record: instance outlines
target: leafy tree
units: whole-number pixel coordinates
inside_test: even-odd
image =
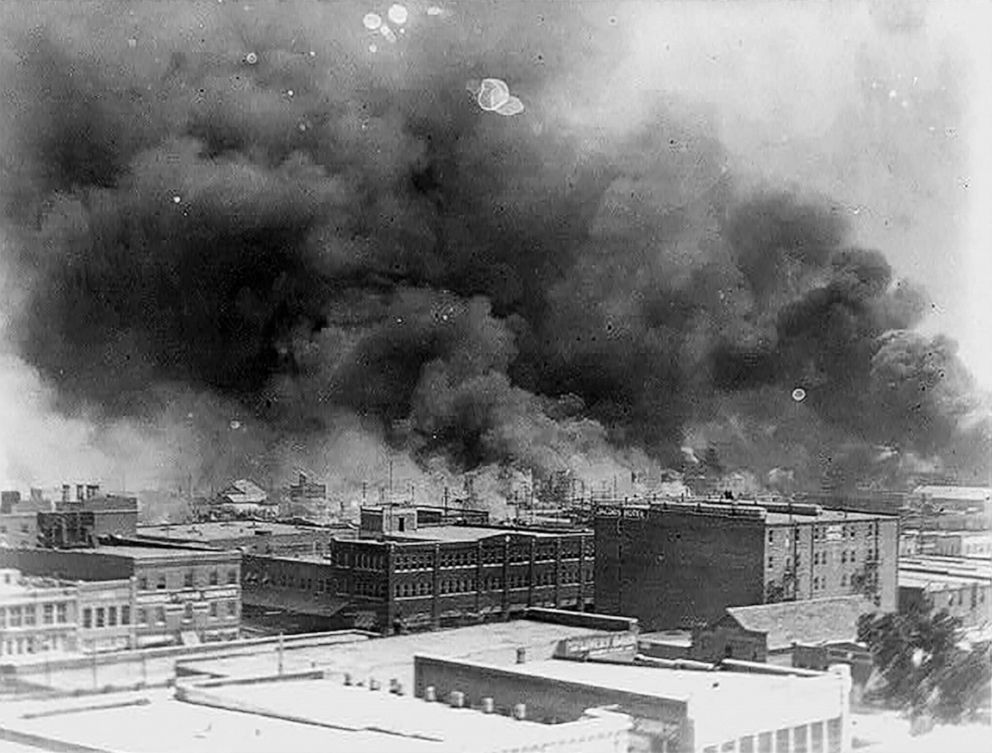
[[[923,607],[906,613],[865,615],[859,621],[858,629],[859,639],[867,644],[872,654],[874,666],[883,683],[874,694],[885,702],[908,711],[915,718],[926,714],[941,722],[958,722],[988,708],[989,700],[988,686],[992,677],[989,644],[974,647],[964,644],[960,621],[944,611],[933,614]]]

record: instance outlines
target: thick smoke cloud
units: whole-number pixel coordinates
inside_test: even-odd
[[[893,275],[882,254],[854,247],[844,220],[827,202],[776,190],[745,196],[725,167],[724,153],[704,115],[677,101],[651,103],[650,115],[620,129],[552,107],[567,92],[578,110],[607,93],[588,90],[592,72],[621,48],[561,3],[505,14],[468,6],[441,20],[416,13],[397,43],[378,40],[373,54],[359,22],[365,7],[310,3],[275,7],[135,6],[123,20],[109,6],[64,19],[46,10],[8,34],[18,64],[5,66],[4,203],[13,239],[5,262],[27,293],[11,328],[21,356],[55,386],[61,411],[95,411],[96,420],[182,423],[188,411],[200,447],[228,446],[242,467],[280,463],[329,442],[341,456],[375,436],[421,468],[446,473],[487,467],[648,474],[681,458],[681,446],[738,416],[763,427],[786,426],[789,404],[760,398],[802,386],[809,396],[790,461],[806,482],[819,473],[816,443],[842,438],[854,455],[876,445],[948,462],[975,407],[969,382],[947,342],[913,334],[926,298]],[[512,118],[481,111],[465,83],[495,73],[508,81],[527,109]],[[201,422],[236,413],[254,429],[252,440],[214,436]],[[754,466],[766,471],[788,453],[773,451]]]

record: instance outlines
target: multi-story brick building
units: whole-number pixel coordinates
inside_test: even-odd
[[[138,513],[138,498],[119,495],[101,493],[99,484],[76,485],[76,494],[73,499],[70,495],[71,487],[67,484],[62,487],[62,498],[54,503],[54,509],[37,512],[38,539],[43,546],[51,548],[63,548],[93,546],[103,537],[114,536],[133,536],[136,530]]]
[[[82,637],[94,646],[108,646],[120,642],[120,632],[109,628],[128,628],[129,644],[136,647],[234,639],[239,635],[241,609],[240,552],[143,546],[101,546],[89,549],[64,550],[30,549],[0,551],[0,566],[13,566],[14,561],[24,572],[87,583],[80,596],[80,621]]]
[[[595,604],[599,612],[636,616],[647,630],[701,626],[719,617],[727,607],[858,594],[866,596],[882,611],[896,610],[896,575],[898,556],[898,520],[893,516],[833,510],[807,505],[669,501],[649,504],[599,506],[595,520],[596,550]]]
[[[548,531],[539,529],[441,525],[419,528],[415,507],[363,508],[360,538],[334,538],[329,552],[321,556],[245,556],[244,600],[247,608],[282,609],[322,621],[324,627],[338,624],[390,632],[509,617],[528,608],[541,606],[582,610],[593,607],[593,536],[588,530]]]

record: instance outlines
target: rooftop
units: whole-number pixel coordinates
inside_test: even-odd
[[[516,648],[525,647],[532,659],[551,658],[560,640],[574,637],[605,634],[591,629],[529,620],[515,620],[381,638],[332,646],[292,649],[287,648],[284,655],[284,665],[287,672],[316,669],[340,676],[347,672],[359,680],[373,676],[385,682],[394,677],[408,687],[412,687],[414,654],[430,652],[435,655],[512,665],[516,660]],[[271,672],[276,663],[273,650],[251,656],[183,661],[183,666],[189,669],[224,676],[260,675]]]
[[[946,486],[929,485],[918,487],[912,492],[916,495],[940,499],[981,502],[988,502],[992,497],[992,488],[984,487]]]
[[[234,521],[204,522],[192,524],[139,526],[137,530],[138,535],[143,536],[183,541],[199,541],[206,542],[255,536],[269,533],[273,535],[287,535],[313,532],[334,533],[333,529],[276,522],[250,521]]]
[[[419,530],[389,535],[390,540],[397,541],[409,540],[416,541],[473,542],[492,537],[510,535],[526,535],[541,538],[553,538],[559,536],[562,532],[553,532],[527,528],[514,528],[494,526],[490,527],[474,526],[443,525],[426,527]]]
[[[72,554],[107,555],[118,556],[147,561],[173,559],[180,556],[208,558],[224,553],[214,550],[176,547],[125,545],[100,545],[95,547],[66,550],[51,550],[55,551],[66,551]]]
[[[876,611],[872,603],[858,596],[846,596],[819,599],[727,608],[726,612],[746,630],[767,633],[767,649],[773,651],[791,647],[793,643],[816,643],[854,640],[857,636],[857,621],[859,616]]]
[[[611,689],[663,699],[684,701],[699,700],[720,705],[733,703],[733,697],[741,698],[767,691],[795,690],[797,683],[806,679],[788,675],[765,675],[718,671],[702,671],[665,669],[627,664],[611,664],[595,662],[579,662],[556,659],[549,659],[497,668],[513,673]]]
[[[900,569],[898,573],[898,586],[902,588],[921,588],[927,592],[953,590],[958,590],[976,585],[988,585],[989,579],[977,576],[957,575],[933,572],[922,572]]]

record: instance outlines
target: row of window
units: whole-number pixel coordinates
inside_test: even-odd
[[[329,557],[334,563],[340,567],[353,567],[357,569],[361,569],[373,571],[383,571],[385,566],[385,559],[383,555],[376,554],[372,554],[365,552],[353,552],[350,550],[338,550]]]
[[[194,587],[196,580],[197,571],[190,569],[183,574],[183,587],[190,588]],[[154,588],[158,590],[166,590],[168,587],[168,581],[166,573],[160,573],[155,577],[154,584]],[[220,584],[221,576],[217,568],[208,572],[207,581],[210,586],[216,586]],[[238,584],[238,575],[236,569],[228,569],[226,573],[226,583],[229,585]],[[138,584],[139,590],[149,590],[149,580],[148,576],[143,575],[138,577]]]
[[[113,627],[118,626],[118,606],[109,606],[107,607],[84,607],[82,611],[82,627],[87,629],[95,627],[96,628]],[[122,604],[119,608],[120,622],[119,624],[125,626],[130,624],[130,607]]]
[[[773,753],[814,753],[839,753],[843,746],[841,719],[837,718],[811,724],[765,732],[755,735],[750,735],[703,748],[703,753]]]
[[[530,588],[530,580],[525,574],[511,574],[505,581],[501,575],[491,575],[482,579],[482,591],[496,591],[503,590],[505,584],[509,589]],[[443,578],[438,581],[439,594],[471,593],[477,590],[477,580],[474,576],[462,578]],[[401,583],[394,585],[394,596],[399,597],[433,596],[433,583],[429,579],[415,582]],[[533,586],[537,588],[555,586],[554,572],[547,571],[535,574]],[[561,584],[575,584],[579,583],[578,568],[563,574]],[[594,576],[593,570],[586,570],[585,577],[587,583],[592,583]]]
[[[156,624],[161,625],[166,623],[166,613],[163,605],[151,609],[141,608],[137,609],[137,624],[141,625]],[[226,601],[224,608],[224,618],[229,619],[237,618],[238,613],[238,601]],[[192,622],[194,615],[193,602],[186,602],[182,618],[183,622]],[[208,608],[209,617],[213,619],[221,619],[219,602],[211,601]]]
[[[39,613],[35,604],[20,606],[0,607],[0,628],[7,627],[30,627],[38,625]],[[41,604],[40,617],[42,625],[65,624],[68,619],[68,611],[66,602]]]

